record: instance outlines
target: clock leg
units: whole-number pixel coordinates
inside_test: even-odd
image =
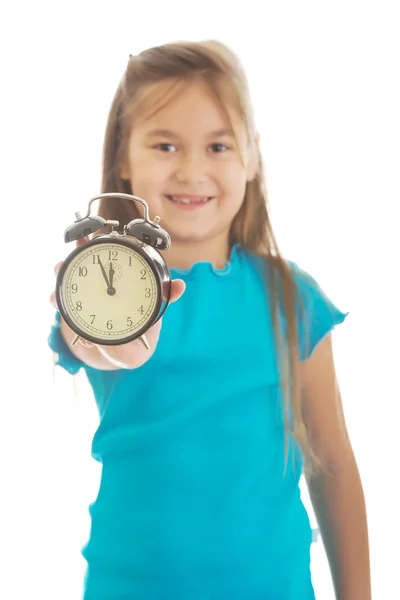
[[[139,338],[140,340],[146,348],[148,350],[150,350],[150,345],[145,335],[143,335]]]

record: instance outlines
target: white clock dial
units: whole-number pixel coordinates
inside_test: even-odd
[[[153,271],[144,257],[131,246],[111,242],[95,244],[75,255],[67,266],[62,280],[61,295],[63,308],[72,324],[90,339],[102,340],[106,343],[113,342],[132,336],[144,328],[158,309],[160,291]]]

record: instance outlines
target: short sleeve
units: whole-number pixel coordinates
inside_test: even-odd
[[[303,270],[295,263],[289,263],[294,272],[294,276],[299,288],[300,295],[304,308],[304,316],[299,310],[299,341],[300,355],[301,361],[309,358],[320,341],[338,325],[344,322],[349,313],[343,313],[332,301],[321,288],[315,279],[308,273]]]
[[[84,363],[74,356],[69,349],[60,331],[61,323],[61,315],[57,310],[55,323],[52,325],[50,335],[48,339],[48,343],[50,347],[58,356],[56,364],[62,367],[71,374],[76,374],[80,368],[84,366]]]

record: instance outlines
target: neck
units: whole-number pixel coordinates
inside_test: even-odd
[[[169,250],[163,254],[169,268],[189,269],[197,262],[209,262],[219,269],[222,269],[226,264],[230,255],[230,250],[227,237],[223,238],[215,238],[211,240],[191,241],[173,239]]]

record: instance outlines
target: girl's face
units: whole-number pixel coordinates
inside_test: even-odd
[[[121,177],[131,182],[133,194],[142,198],[148,203],[151,218],[157,215],[161,217],[161,226],[168,231],[173,241],[180,242],[201,242],[216,238],[227,238],[232,221],[243,203],[247,181],[254,177],[254,163],[249,154],[245,126],[233,109],[228,109],[236,137],[236,141],[229,122],[221,109],[211,95],[206,85],[200,82],[194,82],[186,86],[182,92],[151,117],[134,123],[129,139],[126,161],[121,170]]]

